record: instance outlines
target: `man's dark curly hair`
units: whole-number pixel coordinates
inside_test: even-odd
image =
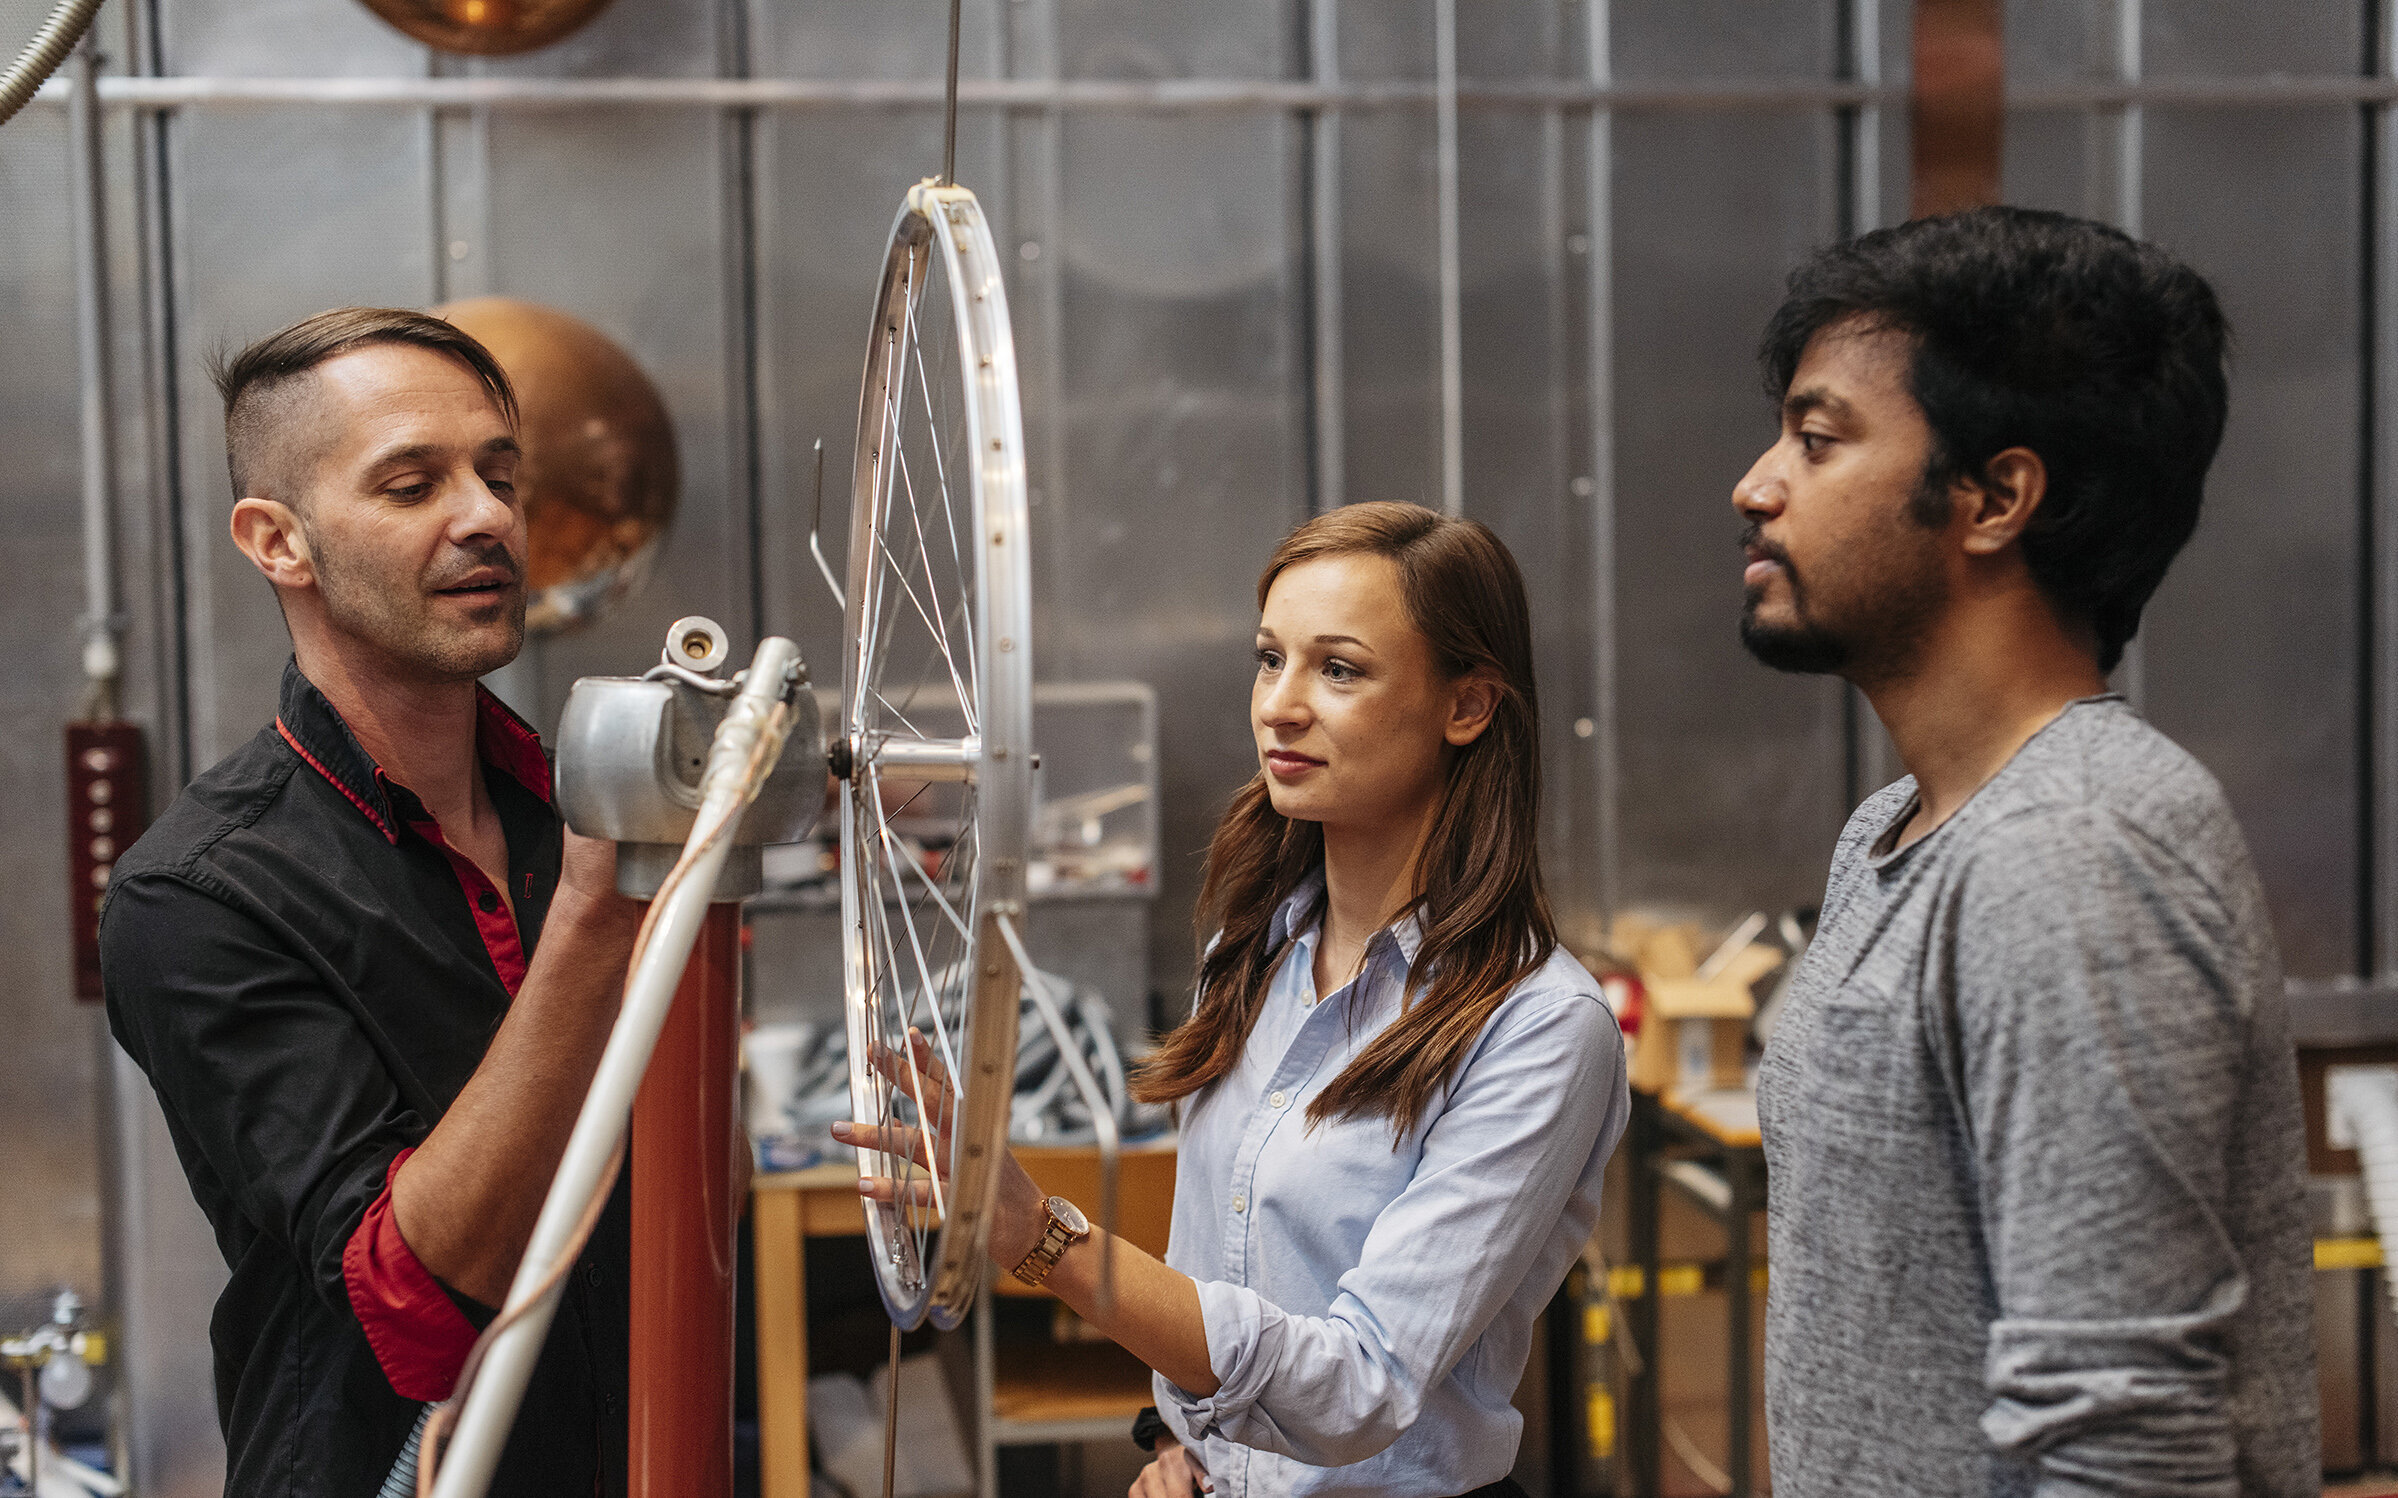
[[[1809,340],[1835,324],[1893,330],[1913,341],[1911,389],[1935,436],[1924,488],[1936,495],[1983,472],[1989,459],[2009,447],[2027,447],[2046,464],[2047,493],[2021,542],[2032,577],[2061,616],[2095,629],[2101,668],[2111,670],[2138,629],[2142,610],[2197,524],[2204,483],[2226,419],[2228,327],[2209,283],[2167,253],[2101,224],[2051,212],[1988,206],[1908,223],[1823,249],[1795,270],[1760,345],[1760,364],[1769,396],[1783,399]]]

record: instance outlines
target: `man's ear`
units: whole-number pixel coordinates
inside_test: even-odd
[[[309,541],[295,511],[282,501],[248,496],[238,501],[232,512],[230,528],[234,544],[278,589],[294,589],[312,586],[316,580]]]
[[[1463,747],[1477,740],[1488,727],[1495,713],[1500,695],[1498,685],[1487,676],[1478,672],[1464,678],[1458,683],[1444,731],[1446,742],[1455,747]]]
[[[2045,498],[2047,479],[2044,461],[2029,448],[2011,447],[1993,456],[1985,466],[1979,482],[1968,484],[1970,503],[1964,546],[1969,555],[1993,556],[2021,538]]]

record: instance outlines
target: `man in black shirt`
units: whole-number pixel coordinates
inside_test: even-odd
[[[425,1402],[448,1397],[476,1331],[503,1300],[614,1018],[641,907],[613,893],[613,848],[567,834],[549,803],[550,774],[536,734],[476,683],[519,652],[526,617],[515,401],[505,376],[483,347],[445,321],[412,312],[353,308],[317,315],[243,350],[219,371],[234,489],[233,540],[274,586],[294,643],[275,722],[196,780],[119,863],[101,928],[111,1029],[156,1087],[182,1163],[232,1273],[210,1325],[230,1494],[366,1496],[378,1490]],[[568,1287],[492,1491],[543,1495],[624,1491],[628,1193],[621,1185]]]

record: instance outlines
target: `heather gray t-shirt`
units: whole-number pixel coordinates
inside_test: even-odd
[[[1769,1169],[1771,1269],[1765,1367],[1772,1487],[1785,1498],[2040,1494],[2279,1495],[2317,1492],[2320,1470],[2301,1112],[2277,954],[2248,852],[2218,785],[2194,760],[2112,696],[2070,706],[1942,827],[1897,853],[1890,834],[1915,799],[1911,778],[1877,793],[1853,815],[1835,853],[1817,942],[1805,956],[1759,1072],[1760,1113]]]

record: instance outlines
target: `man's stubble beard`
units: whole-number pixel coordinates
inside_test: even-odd
[[[312,531],[308,536],[320,599],[329,623],[427,676],[447,681],[473,681],[512,662],[522,650],[528,601],[520,564],[497,543],[477,554],[476,565],[506,565],[518,574],[518,581],[509,600],[506,635],[496,641],[480,629],[446,639],[429,615],[425,593],[418,578],[389,579],[352,571],[337,548],[326,548]]]
[[[1813,595],[1786,558],[1781,559],[1790,588],[1792,617],[1788,622],[1768,623],[1759,618],[1760,592],[1747,594],[1740,622],[1741,644],[1762,664],[1787,673],[1840,675],[1861,686],[1908,674],[1930,624],[1947,602],[1947,588],[1933,547],[1903,544],[1932,534],[1905,521],[1909,531],[1889,537],[1884,548],[1855,571],[1866,575],[1852,581],[1836,571],[1825,590],[1836,602]]]

